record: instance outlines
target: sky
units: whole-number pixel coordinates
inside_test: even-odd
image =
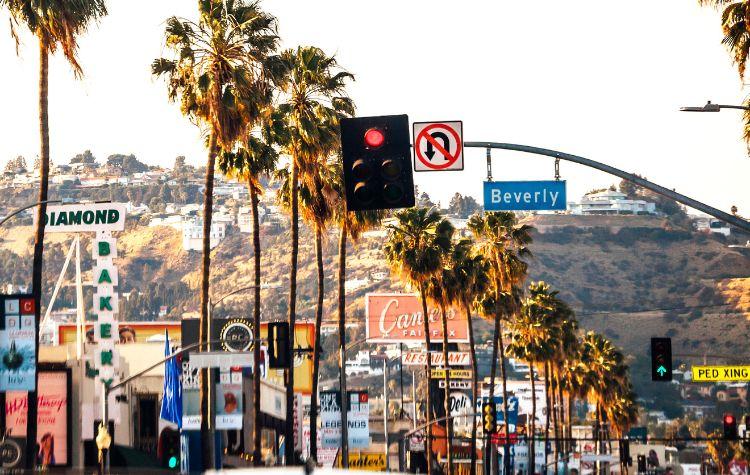
[[[706,103],[739,104],[747,94],[722,44],[719,13],[689,0],[635,0],[628,2],[569,0],[504,1],[498,2],[426,0],[368,2],[345,0],[264,0],[263,7],[278,18],[283,47],[312,44],[336,55],[340,64],[357,77],[348,89],[361,115],[408,114],[410,121],[463,120],[464,140],[506,142],[542,147],[575,154],[644,176],[657,183],[726,211],[736,204],[741,214],[750,215],[750,159],[743,142],[741,111],[698,114],[679,112],[680,106]],[[164,21],[171,15],[193,17],[197,6],[190,0],[108,1],[109,15],[80,39],[80,60],[86,76],[76,81],[61,54],[50,60],[50,129],[52,162],[63,163],[87,148],[101,161],[113,153],[132,153],[147,164],[171,166],[178,154],[194,165],[205,164],[206,153],[198,129],[180,114],[178,105],[168,102],[165,83],[150,76],[150,62],[163,54]],[[35,40],[26,33],[18,57],[9,32],[0,28],[0,61],[3,71],[3,112],[0,116],[0,164],[20,154],[31,164],[38,151],[38,55]],[[464,171],[415,173],[415,184],[445,206],[455,191],[481,199],[485,150],[466,149]],[[493,152],[494,180],[553,179],[554,169],[551,158],[497,150]],[[567,180],[569,201],[594,188],[617,183],[619,178],[563,161],[560,174]],[[7,13],[1,12],[0,25],[7,28]]]

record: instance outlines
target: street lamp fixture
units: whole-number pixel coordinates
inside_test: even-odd
[[[708,100],[704,106],[686,106],[680,107],[680,111],[689,112],[720,112],[721,109],[729,109],[750,110],[750,107],[737,105],[729,105],[715,104]]]

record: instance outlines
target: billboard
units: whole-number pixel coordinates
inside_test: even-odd
[[[0,393],[11,390],[26,391],[33,391],[36,387],[36,347],[37,335],[35,319],[35,303],[32,295],[4,295],[0,297],[3,315],[0,319]]]
[[[359,449],[368,448],[370,444],[369,421],[369,397],[367,391],[348,391],[347,408],[348,445],[350,449]],[[340,392],[336,390],[320,391],[321,441],[321,447],[325,449],[334,449],[341,447],[341,405]]]
[[[145,343],[151,341],[164,342],[165,329],[169,332],[170,341],[178,343],[181,339],[181,322],[119,322],[118,335],[119,339],[119,343]],[[57,345],[63,345],[76,342],[76,323],[58,323]],[[86,329],[87,343],[94,343],[94,323],[86,323]]]
[[[45,370],[41,369],[38,376],[39,383],[37,423],[37,442],[39,449],[36,458],[38,465],[53,466],[70,466],[70,452],[69,427],[71,414],[69,402],[70,388],[70,373],[68,369]],[[6,395],[5,411],[7,428],[11,437],[25,437],[27,433],[27,423],[28,403],[27,392],[15,391],[8,391]]]
[[[388,293],[366,294],[366,336],[369,342],[392,343],[400,343],[412,341],[423,342],[425,338],[424,333],[424,324],[421,302],[417,294]],[[468,343],[468,323],[465,316],[452,309],[447,309],[447,315],[448,341],[456,343]],[[443,337],[441,317],[439,309],[428,307],[428,318],[431,341],[437,342],[442,341]]]

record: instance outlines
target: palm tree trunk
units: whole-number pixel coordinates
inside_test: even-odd
[[[443,353],[445,374],[444,379],[445,384],[444,399],[445,418],[450,416],[450,382],[448,358],[448,338],[447,317],[445,305],[441,305],[441,318],[443,337]],[[448,474],[453,474],[452,446],[453,420],[446,419],[447,453]],[[427,355],[430,360],[430,356],[429,350]]]
[[[430,340],[429,319],[424,284],[420,285],[420,294],[422,306],[423,328],[427,355],[426,362],[426,377],[427,381],[426,402],[426,416],[425,418],[427,427],[426,434],[426,444],[425,451],[427,463],[427,471],[428,475],[433,475],[432,458],[432,451],[431,398],[431,392],[430,388],[431,374]]]
[[[254,287],[253,329],[256,335],[259,335],[261,323],[260,319],[261,309],[260,301],[261,295],[261,254],[258,205],[258,191],[250,179],[248,185],[250,195],[253,218],[253,244],[254,266]],[[254,359],[253,366],[254,417],[253,434],[253,465],[258,466],[262,465],[261,454],[261,441],[262,435],[260,401],[260,384],[261,386],[260,364],[261,352],[259,343],[254,343],[253,348]]]
[[[489,402],[493,403],[494,399],[495,385],[498,356],[498,343],[500,339],[500,314],[498,309],[494,322],[490,375]],[[491,463],[494,458],[492,449],[493,445],[490,436],[485,431],[484,438],[483,463],[487,466],[492,466]],[[504,421],[507,421],[507,413],[506,406],[504,403],[503,408],[503,413]],[[489,473],[487,469],[485,473]]]
[[[501,326],[498,338],[499,344],[499,356],[501,367],[501,373],[503,400],[503,404],[504,428],[505,426],[504,437],[503,458],[505,471],[506,475],[512,473],[510,462],[510,437],[509,432],[508,409],[507,376],[505,354],[505,348],[503,340],[503,332]]]
[[[548,453],[549,435],[551,416],[552,399],[550,395],[551,386],[550,381],[550,377],[549,362],[544,362],[543,366],[544,370],[545,403],[547,408],[546,415],[544,441],[545,442],[544,449],[544,466],[546,467],[548,460]]]
[[[199,340],[202,345],[206,345],[210,339],[211,327],[209,308],[210,302],[209,292],[210,282],[210,232],[212,217],[214,173],[215,158],[217,153],[217,142],[215,133],[211,133],[209,139],[209,148],[206,170],[204,197],[203,233],[202,252],[200,315],[200,329]],[[201,396],[201,430],[202,434],[208,434],[208,428],[212,425],[210,420],[209,393],[210,389],[209,374],[210,370],[202,369],[200,390]],[[214,455],[213,450],[213,439],[203,444],[204,452],[204,466],[213,468]]]
[[[552,409],[552,415],[551,413],[554,440],[553,451],[554,469],[554,473],[557,474],[557,469],[559,457],[559,428],[558,423],[559,419],[557,411],[558,407],[557,389],[559,384],[559,382],[555,376],[555,372],[552,363],[548,363],[549,374],[551,381],[550,385],[551,389],[551,393],[550,397],[551,403],[551,408],[548,408],[548,412]]]
[[[530,414],[529,433],[529,474],[535,474],[535,450],[536,414],[536,403],[535,380],[534,374],[535,372],[535,365],[533,360],[529,360],[530,372],[531,389],[532,405],[532,413]]]
[[[40,37],[39,42],[39,113],[40,141],[40,182],[38,199],[40,203],[37,209],[37,217],[35,233],[32,275],[32,290],[35,303],[35,320],[38,335],[40,320],[42,285],[44,238],[46,207],[48,196],[49,164],[49,132],[48,109],[48,46]],[[33,391],[28,393],[28,420],[36,422],[37,418],[37,392]],[[27,447],[36,447],[36,436],[37,428],[35,423],[29,423],[27,431]],[[27,450],[26,468],[32,469],[35,464],[36,450]],[[38,342],[35,346],[35,361],[38,361],[39,347]]]
[[[472,400],[475,408],[477,407],[478,395],[478,367],[476,359],[475,345],[473,331],[473,325],[471,317],[470,304],[464,301],[464,306],[467,320],[469,337],[469,342],[472,373]],[[470,442],[471,458],[470,473],[476,473],[476,442],[477,430],[476,417],[472,416],[471,440]]]
[[[287,466],[294,464],[294,413],[293,409],[294,391],[294,350],[296,314],[297,272],[298,246],[298,168],[294,158],[292,162],[291,191],[291,238],[292,242],[290,272],[290,291],[288,320],[290,341],[288,359],[290,366],[287,372],[286,405],[286,419],[287,423],[285,435],[285,457]]]
[[[573,445],[572,436],[572,427],[574,404],[575,401],[573,392],[569,392],[567,402],[567,436],[569,440],[567,447],[567,455],[572,454],[575,449]]]
[[[315,325],[315,344],[313,354],[313,367],[310,418],[310,457],[317,462],[317,421],[318,411],[317,407],[318,399],[318,384],[320,360],[320,349],[321,351],[320,339],[323,311],[324,289],[324,274],[322,250],[322,230],[320,225],[316,224],[315,233],[316,231],[316,258],[317,268],[318,290]]]
[[[339,243],[339,263],[338,286],[338,320],[339,342],[339,362],[340,392],[342,402],[346,399],[347,388],[345,367],[346,363],[346,343],[345,320],[345,308],[346,304],[345,291],[346,269],[346,258],[347,228],[346,219],[344,219],[341,227]],[[346,406],[342,404],[341,413],[341,428],[342,433],[341,452],[341,464],[342,468],[348,468],[348,432]]]

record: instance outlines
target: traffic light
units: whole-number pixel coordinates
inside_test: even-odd
[[[496,433],[497,427],[496,408],[495,404],[490,402],[491,403],[484,403],[483,406],[482,411],[483,429],[486,434],[492,434]]]
[[[671,338],[651,338],[651,349],[652,371],[652,381],[665,381],[669,382],[672,381],[672,363]]]
[[[746,450],[750,450],[750,415],[745,414],[744,419],[744,432],[738,435],[743,440],[742,445]]]
[[[289,350],[290,352],[289,324],[286,322],[270,322],[268,325],[268,354],[269,358],[268,367],[272,369],[281,369],[290,368]]]
[[[737,420],[733,414],[729,413],[725,413],[723,417],[723,431],[724,439],[729,440],[737,440],[738,434]]]
[[[171,470],[180,470],[180,435],[178,431],[168,428],[166,428],[160,433],[158,450],[160,463],[163,468]]]
[[[413,207],[415,203],[411,158],[411,150],[408,115],[383,116],[348,118],[341,119],[340,125],[347,210],[352,211],[404,208]]]

